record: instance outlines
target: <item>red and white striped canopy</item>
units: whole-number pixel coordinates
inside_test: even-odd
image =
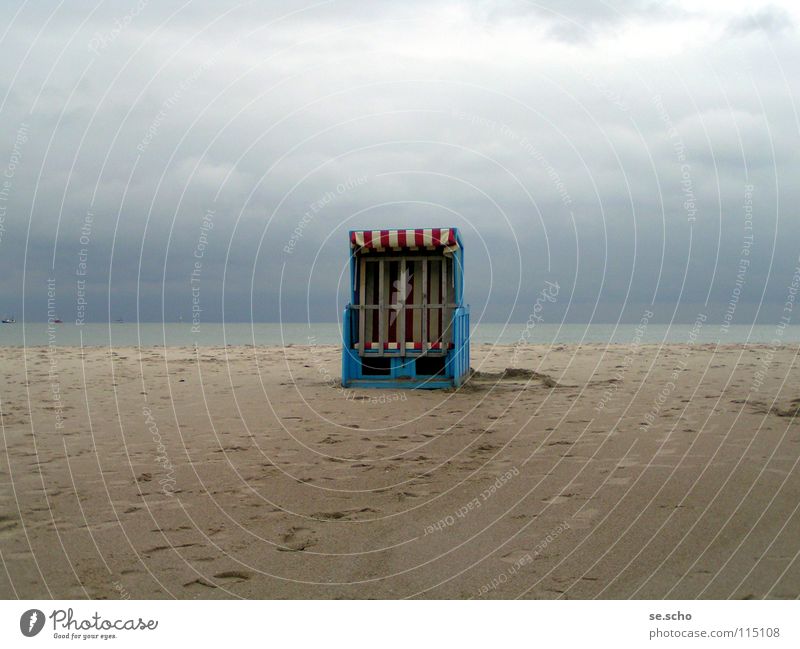
[[[380,251],[388,249],[399,250],[434,249],[438,247],[445,247],[451,250],[457,248],[456,232],[454,228],[419,228],[415,229],[369,230],[351,232],[351,244],[353,248]]]

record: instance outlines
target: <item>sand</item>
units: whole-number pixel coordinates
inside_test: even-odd
[[[338,385],[340,351],[336,347],[116,349],[38,348],[0,350],[2,437],[0,472],[0,597],[14,598],[794,598],[800,596],[800,421],[795,417],[800,389],[795,347],[686,345],[588,346],[473,347],[473,366],[482,372],[462,391],[343,391]]]

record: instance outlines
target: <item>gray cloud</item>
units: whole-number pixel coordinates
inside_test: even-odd
[[[775,35],[794,28],[794,23],[788,12],[779,6],[767,5],[748,15],[736,17],[728,24],[728,32],[732,35],[744,35],[756,32],[763,32],[770,35]]]
[[[489,4],[488,14],[494,19],[534,19],[546,24],[548,37],[569,43],[579,44],[587,42],[626,23],[638,21],[656,22],[676,20],[687,16],[689,12],[670,1],[640,0],[609,0],[598,2],[583,0],[543,0],[535,2],[526,0],[520,0],[513,2],[493,2]]]
[[[201,242],[201,299],[207,320],[337,319],[345,296],[348,229],[449,224],[462,227],[468,250],[468,298],[489,321],[524,320],[545,279],[565,287],[548,318],[638,319],[642,307],[655,301],[658,318],[693,318],[698,307],[719,313],[731,298],[745,238],[745,187],[753,186],[754,246],[736,318],[758,317],[773,322],[796,264],[800,227],[791,210],[798,202],[798,124],[795,110],[797,45],[795,39],[698,39],[693,35],[737,22],[731,15],[701,16],[665,3],[561,3],[549,5],[542,3],[326,3],[315,5],[247,4],[224,13],[212,3],[153,3],[118,2],[74,4],[51,15],[42,6],[24,7],[3,41],[5,64],[0,72],[0,166],[19,158],[5,196],[0,246],[0,310],[44,318],[46,278],[57,277],[61,317],[74,316],[80,258],[85,255],[89,319],[172,320],[190,313],[193,295],[190,280]],[[622,47],[619,34],[629,25],[669,31],[651,42],[630,35]],[[593,36],[568,43],[553,29],[564,20]],[[290,253],[284,250],[306,213],[312,213]],[[772,5],[754,15],[781,15]],[[18,143],[21,125],[27,125],[25,142]],[[313,209],[329,193],[335,197]]]

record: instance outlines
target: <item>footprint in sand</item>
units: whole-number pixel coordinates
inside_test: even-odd
[[[355,515],[365,513],[378,513],[378,511],[372,508],[366,507],[365,508],[339,511],[329,512],[319,512],[312,514],[312,517],[321,520],[354,520]]]
[[[156,552],[160,552],[170,550],[177,550],[185,548],[198,546],[202,544],[196,543],[183,543],[185,544],[166,545],[156,546],[144,551],[142,554],[145,556],[148,556]]]
[[[201,578],[196,579],[191,581],[184,584],[183,585],[184,588],[197,587],[203,587],[211,589],[217,588],[217,586]]]
[[[218,573],[213,576],[215,579],[230,580],[234,580],[237,582],[247,581],[251,578],[252,574],[245,571],[234,570],[230,571],[225,571]]]
[[[13,530],[18,527],[18,520],[15,518],[10,516],[0,515],[0,535],[5,535],[6,532]]]
[[[398,500],[402,501],[408,498],[418,498],[429,495],[429,492],[422,494],[411,491],[402,491],[397,494]]]
[[[524,549],[518,549],[506,554],[501,557],[501,561],[509,563],[516,563],[522,560],[531,555],[532,550]]]
[[[239,445],[231,445],[233,446],[228,446],[216,449],[212,452],[217,453],[224,453],[242,451],[246,451],[250,448]]]
[[[286,552],[300,552],[313,545],[317,542],[312,530],[302,527],[291,527],[282,537],[282,545],[276,547],[277,551]]]

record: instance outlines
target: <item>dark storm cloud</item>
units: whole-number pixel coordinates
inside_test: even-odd
[[[75,317],[79,281],[84,281],[88,318],[187,319],[197,286],[206,320],[337,319],[346,293],[347,229],[441,224],[462,227],[468,248],[468,296],[474,311],[493,321],[525,318],[545,281],[558,281],[563,288],[547,319],[638,319],[641,310],[655,301],[658,317],[694,319],[693,309],[722,309],[730,300],[748,231],[744,202],[752,184],[754,242],[737,317],[752,318],[760,301],[780,306],[795,265],[800,226],[790,210],[798,203],[798,122],[790,91],[796,94],[797,44],[785,28],[779,40],[741,38],[742,16],[729,9],[696,11],[673,3],[325,2],[313,4],[249,3],[226,10],[211,2],[166,3],[70,3],[69,10],[25,5],[5,35],[0,84],[0,166],[16,161],[0,204],[0,310],[33,319],[44,318],[46,279],[57,278],[61,318]],[[769,4],[748,17],[776,28],[792,19],[790,12]],[[575,25],[583,36],[566,43],[558,25]],[[758,317],[772,321],[775,311],[761,310]]]

